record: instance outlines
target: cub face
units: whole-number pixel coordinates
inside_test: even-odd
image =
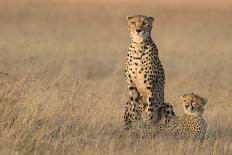
[[[202,114],[204,111],[204,107],[207,102],[207,99],[192,93],[193,94],[186,94],[181,96],[181,102],[184,110],[187,115],[196,115],[194,116]]]
[[[154,18],[149,16],[140,15],[136,15],[134,16],[128,16],[127,18],[128,24],[128,28],[129,34],[131,38],[146,38],[150,36],[152,28],[152,24],[154,20]]]

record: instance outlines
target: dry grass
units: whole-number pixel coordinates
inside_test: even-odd
[[[232,83],[231,72],[232,61],[231,48],[232,33],[231,29],[232,25],[231,17],[232,13],[225,4],[218,8],[210,7],[185,6],[167,5],[148,2],[131,5],[125,2],[112,4],[104,2],[98,3],[22,3],[2,2],[0,6],[0,102],[0,154],[147,154],[232,154]],[[124,107],[127,99],[127,90],[123,72],[124,68],[123,64],[127,49],[129,39],[127,34],[125,16],[139,13],[155,16],[156,20],[154,24],[153,36],[159,49],[159,54],[165,69],[167,77],[165,99],[173,104],[177,114],[183,114],[179,101],[179,96],[184,93],[194,92],[206,97],[209,101],[204,114],[209,126],[206,140],[202,143],[180,140],[154,138],[144,133],[124,132],[122,128]]]

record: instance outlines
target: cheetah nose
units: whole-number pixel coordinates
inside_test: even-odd
[[[142,30],[140,29],[136,29],[136,30],[139,34]]]

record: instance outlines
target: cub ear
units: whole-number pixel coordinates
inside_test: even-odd
[[[132,16],[127,16],[127,20],[129,20],[133,18]]]
[[[149,21],[153,22],[155,19],[151,16],[149,16],[147,17]]]
[[[203,98],[203,104],[205,105],[208,101],[208,99],[207,98]]]

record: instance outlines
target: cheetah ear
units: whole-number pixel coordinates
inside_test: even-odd
[[[208,101],[208,99],[207,98],[203,98],[203,104],[205,105]]]
[[[132,18],[132,16],[127,16],[127,20],[133,19]]]
[[[180,97],[181,101],[182,101],[185,95],[181,95]]]
[[[147,16],[148,20],[151,22],[155,21],[153,20],[155,19],[151,16]]]

